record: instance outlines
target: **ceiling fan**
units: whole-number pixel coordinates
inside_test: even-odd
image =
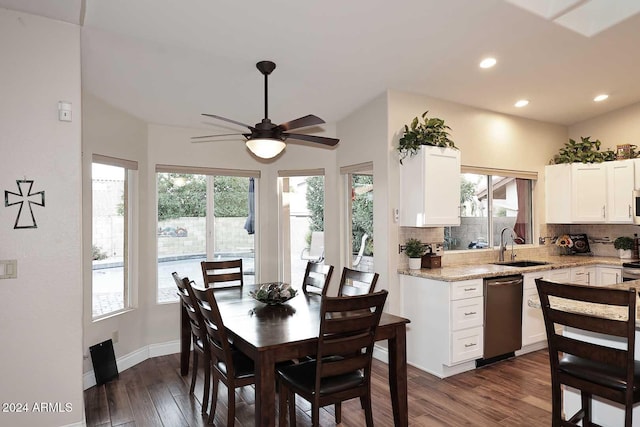
[[[284,141],[289,139],[334,146],[338,143],[339,139],[296,133],[290,133],[289,131],[315,125],[324,124],[324,120],[314,115],[308,115],[277,125],[268,118],[268,77],[277,65],[271,61],[261,61],[256,64],[257,68],[264,77],[265,116],[260,123],[252,126],[230,119],[216,115],[203,113],[202,115],[248,128],[250,133],[223,134],[192,137],[192,142],[203,142],[202,140],[214,138],[241,135],[246,138],[246,145],[256,156],[267,159],[272,158],[279,154],[286,146]]]

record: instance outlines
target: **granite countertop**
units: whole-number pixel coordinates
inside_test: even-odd
[[[565,299],[550,296],[549,301],[552,307],[565,311],[586,314],[604,318],[623,320],[627,320],[627,310],[621,307],[571,301]],[[617,289],[628,290],[629,288],[640,289],[640,280],[635,280],[622,283],[601,286],[601,288]],[[527,304],[531,307],[537,308],[541,308],[540,299],[536,296],[527,300]],[[640,304],[638,304],[638,295],[636,292],[636,329],[640,329]]]
[[[406,268],[398,269],[399,274],[407,275],[448,282],[482,278],[486,278],[550,270],[593,265],[609,265],[615,267],[621,267],[623,262],[629,261],[611,257],[585,256],[549,256],[542,259],[535,259],[535,261],[543,261],[549,263],[544,265],[525,267],[515,267],[488,263],[484,264],[461,265],[445,266],[441,268],[413,270]]]

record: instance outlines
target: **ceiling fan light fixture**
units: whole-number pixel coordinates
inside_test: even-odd
[[[258,157],[265,159],[269,159],[274,157],[281,153],[286,146],[284,142],[278,139],[266,138],[254,138],[246,141],[246,145],[249,150]]]

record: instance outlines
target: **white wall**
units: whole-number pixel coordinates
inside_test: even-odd
[[[0,56],[2,60],[0,86],[0,190],[17,192],[16,180],[26,178],[34,181],[33,192],[45,191],[45,207],[34,206],[37,229],[13,229],[18,207],[0,205],[0,259],[16,259],[18,263],[18,278],[0,281],[0,402],[28,403],[30,412],[14,414],[0,411],[0,426],[66,425],[83,422],[84,414],[81,377],[82,371],[82,291],[81,236],[81,153],[80,34],[77,26],[0,8]],[[60,122],[57,118],[57,105],[60,100],[71,101],[73,108],[73,122]],[[63,412],[33,413],[33,405],[39,402],[61,403]],[[66,403],[71,405],[70,411],[64,412]]]
[[[607,149],[616,150],[616,145],[629,144],[640,146],[640,103],[639,103],[575,124],[569,127],[569,136],[577,141],[581,137],[590,136],[592,140],[598,139],[602,142],[601,149]]]
[[[112,107],[85,91],[82,95],[83,101],[83,118],[82,135],[83,157],[83,216],[85,220],[83,226],[83,244],[85,248],[92,248],[92,233],[91,166],[93,154],[99,154],[138,162],[138,179],[140,184],[148,169],[146,157],[147,129],[146,123]],[[116,358],[129,354],[148,344],[146,326],[146,312],[155,302],[155,292],[149,287],[149,271],[145,269],[146,265],[139,262],[138,299],[138,307],[132,311],[93,322],[92,317],[92,262],[89,249],[83,252],[83,272],[84,294],[83,302],[84,316],[84,339],[83,351],[87,356],[89,347],[112,337],[113,332],[118,331],[118,342],[114,343],[114,351]],[[144,191],[138,191],[138,212],[139,224],[147,224],[149,195]],[[87,358],[84,362],[83,372],[91,371],[92,367],[91,359]],[[137,236],[138,242],[144,241],[145,235],[139,232]]]

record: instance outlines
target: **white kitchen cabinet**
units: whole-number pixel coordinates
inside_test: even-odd
[[[596,270],[597,278],[595,285],[598,286],[602,286],[611,284],[622,283],[622,269],[619,267],[601,266],[597,266]]]
[[[456,149],[427,146],[423,146],[415,156],[405,158],[400,166],[400,225],[414,227],[451,226],[460,226],[460,151]]]
[[[571,200],[571,164],[559,164],[555,165],[549,165],[545,166],[545,199],[546,223],[556,223],[567,224],[572,222],[571,213],[572,213]]]
[[[547,271],[545,275],[547,280],[555,282],[565,283],[569,283],[571,279],[571,268],[564,268],[560,269],[551,270]]]
[[[572,222],[577,223],[604,223],[606,219],[607,189],[607,172],[604,164],[573,163],[571,166],[571,198],[572,202],[571,211]]]
[[[462,372],[475,369],[475,360],[483,356],[483,326],[484,316],[483,279],[477,279],[452,282],[441,281],[400,274],[400,282],[402,297],[402,315],[412,320],[407,329],[407,357],[408,363],[441,378],[450,376]]]
[[[607,173],[607,213],[606,222],[611,223],[630,224],[633,222],[632,211],[632,193],[634,189],[634,170],[635,160],[624,160],[618,161],[605,162]]]
[[[637,159],[588,164],[580,163],[553,165],[545,166],[545,187],[546,219],[547,223],[598,223],[631,224],[633,220],[632,215],[632,192],[636,181],[635,172]]]
[[[569,282],[571,283],[585,285],[596,285],[596,266],[583,266],[581,267],[574,267],[570,269],[570,278]]]
[[[542,343],[546,343],[546,333],[542,311],[540,308],[530,307],[527,300],[538,300],[538,295],[535,280],[537,278],[545,278],[545,272],[538,272],[536,273],[527,273],[523,275],[524,282],[523,285],[523,290],[522,345],[523,350],[528,346]]]

